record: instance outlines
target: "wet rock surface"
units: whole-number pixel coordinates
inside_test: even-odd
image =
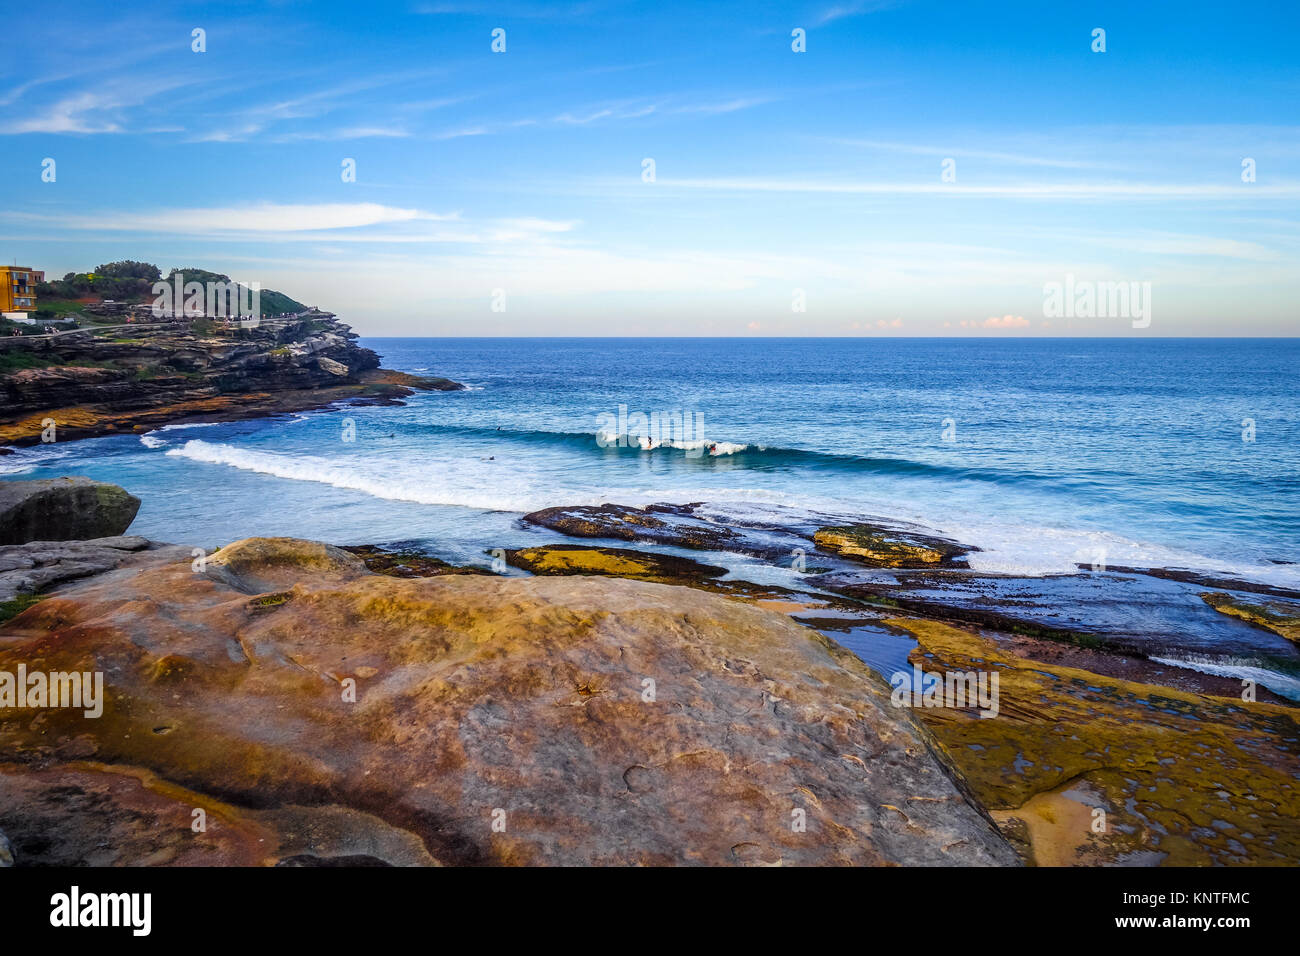
[[[839,573],[819,577],[810,583],[846,595],[919,615],[1006,632],[1045,637],[1119,654],[1151,658],[1179,658],[1202,664],[1253,664],[1300,676],[1300,651],[1280,636],[1215,611],[1201,597],[1201,587],[1161,576],[1111,571],[1028,578],[955,570],[945,572],[903,571],[868,575]]]
[[[410,549],[388,549],[372,545],[342,546],[342,550],[361,558],[367,569],[375,573],[404,578],[429,577],[447,574],[482,574],[493,573],[486,569],[453,565],[423,551]]]
[[[918,668],[937,673],[995,672],[999,679],[999,715],[989,720],[970,707],[912,707],[913,713],[933,731],[963,778],[1028,860],[1043,865],[1117,864],[1148,865],[1293,865],[1300,852],[1300,711],[1293,707],[1182,691],[1115,678],[1014,653],[1003,642],[940,623],[901,619],[891,622],[914,633],[920,643],[911,660]]]
[[[1238,618],[1256,626],[1273,632],[1295,643],[1300,643],[1300,604],[1280,601],[1251,602],[1227,593],[1208,593],[1201,596],[1209,606],[1222,613]]]
[[[907,534],[875,525],[857,524],[845,526],[821,528],[814,534],[814,542],[822,549],[875,567],[898,568],[913,568],[951,566],[972,549],[942,538],[918,534]]]
[[[292,858],[371,858],[378,861],[443,863],[774,864],[1014,864],[1017,856],[931,752],[928,738],[909,714],[890,706],[888,688],[852,654],[786,616],[693,589],[588,577],[443,576],[406,580],[370,572],[360,557],[323,544],[252,538],[220,550],[196,574],[187,548],[158,547],[132,555],[111,574],[71,583],[0,627],[0,668],[102,671],[107,697],[99,720],[70,709],[11,709],[0,715],[0,762],[14,784],[1,789],[0,816],[23,862],[303,862]],[[197,804],[227,822],[202,838],[191,835],[190,814]]]
[[[695,584],[724,575],[726,569],[708,565],[683,557],[626,549],[561,544],[506,551],[506,560],[509,565],[540,575],[589,575],[610,576],[662,583]]]
[[[525,515],[523,522],[548,528],[573,537],[613,539],[671,545],[694,550],[731,550],[740,553],[753,553],[742,549],[747,543],[735,530],[694,518],[689,511],[690,506],[674,506],[652,505],[642,509],[613,503],[597,506],[576,506],[545,509]]]

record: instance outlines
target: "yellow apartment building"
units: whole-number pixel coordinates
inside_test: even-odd
[[[34,310],[36,306],[35,288],[37,283],[43,281],[45,273],[21,266],[0,266],[0,313],[15,312],[29,312]]]

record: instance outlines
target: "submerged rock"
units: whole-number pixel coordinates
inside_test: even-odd
[[[375,573],[404,578],[429,577],[447,574],[487,574],[492,572],[484,568],[454,565],[421,551],[411,550],[390,550],[372,545],[343,546],[342,550],[361,558],[367,568]]]
[[[629,541],[639,540],[697,550],[738,550],[742,538],[732,529],[695,519],[688,512],[689,507],[653,506],[643,509],[614,504],[604,504],[599,506],[567,506],[544,509],[524,516],[523,522],[548,528],[573,537],[592,538],[608,538]]]
[[[1207,593],[1200,596],[1207,604],[1222,613],[1233,616],[1280,635],[1295,643],[1300,643],[1300,604],[1278,601],[1272,601],[1258,604],[1248,603],[1226,593]]]
[[[16,545],[34,541],[67,541],[110,537],[123,534],[134,519],[141,502],[120,487],[78,476],[48,479],[0,482],[0,545]]]
[[[186,548],[159,548],[133,555],[116,574],[70,584],[0,628],[0,671],[38,658],[45,669],[102,671],[106,698],[99,720],[72,709],[9,710],[0,721],[0,763],[42,794],[73,780],[89,753],[102,772],[158,781],[149,794],[182,794],[152,828],[132,830],[112,851],[119,862],[191,862],[188,806],[222,806],[237,823],[227,855],[269,863],[361,855],[388,862],[418,862],[403,834],[434,862],[514,864],[1014,864],[1017,856],[935,758],[913,716],[890,706],[888,689],[855,656],[785,616],[702,591],[620,579],[448,575],[407,580],[369,573],[357,556],[315,543],[251,539],[225,547],[197,574]],[[4,803],[17,788],[0,786],[0,815],[17,846],[39,843],[40,829],[59,819],[60,859],[94,861],[105,832],[93,807],[65,803],[42,818]],[[351,823],[305,826],[284,816],[307,807],[371,820],[364,841]]]

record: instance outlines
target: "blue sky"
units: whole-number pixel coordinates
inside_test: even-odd
[[[6,14],[9,36],[22,55],[0,61],[0,258],[62,275],[120,257],[214,269],[334,310],[365,335],[1295,335],[1300,324],[1300,8],[1296,4],[859,2],[759,3],[430,3],[40,4]],[[1127,317],[1057,318],[1044,315],[1044,284],[1074,282],[1151,282],[1151,325],[1137,331]],[[206,30],[206,53],[192,52],[192,29]],[[806,53],[791,51],[793,29],[806,30]],[[491,52],[493,29],[505,29],[506,52]],[[1255,160],[1256,182],[1242,182],[1242,159]],[[1091,51],[1096,27],[1106,30],[1106,53]],[[55,182],[41,181],[44,159],[55,160]],[[345,159],[356,161],[356,182],[341,179]],[[642,181],[644,159],[655,160],[655,182]],[[505,290],[505,312],[491,310],[496,289]],[[807,311],[792,310],[799,289]]]

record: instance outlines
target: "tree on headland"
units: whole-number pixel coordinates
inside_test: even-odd
[[[154,264],[133,260],[123,260],[99,265],[93,272],[67,274],[61,279],[38,283],[36,290],[37,298],[74,300],[94,296],[131,304],[153,301],[153,285],[160,280],[174,283],[179,272],[182,283],[231,283],[231,277],[203,269],[188,267],[170,270],[164,279],[160,269]],[[263,316],[306,311],[306,306],[284,294],[263,288],[260,292],[261,312]]]
[[[128,301],[139,301],[149,295],[153,284],[162,276],[158,267],[148,263],[130,260],[100,264],[94,271],[86,273],[68,273],[62,279],[38,283],[36,291],[37,298],[76,299],[92,296]]]

